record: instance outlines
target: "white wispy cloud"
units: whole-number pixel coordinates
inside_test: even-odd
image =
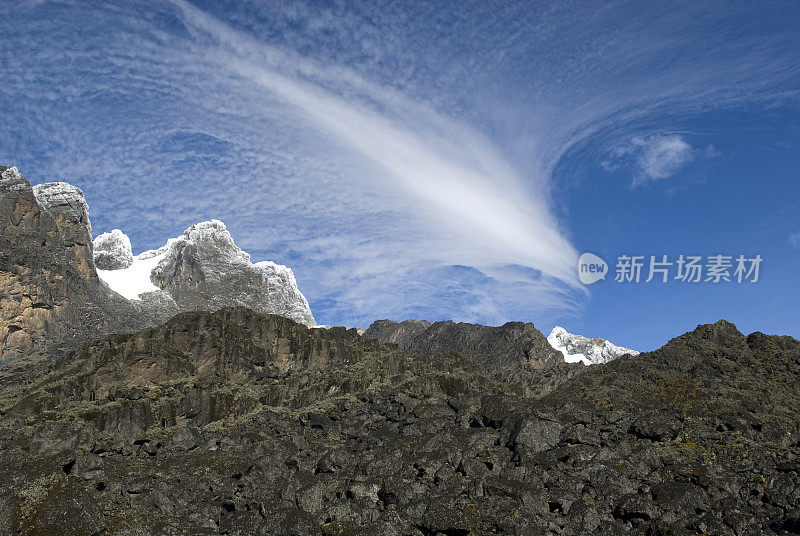
[[[800,247],[800,232],[798,232],[791,235],[790,234],[789,240],[791,244],[795,247]]]
[[[6,25],[0,56],[5,76],[0,95],[0,154],[37,181],[60,178],[77,183],[86,191],[97,232],[119,226],[131,235],[136,250],[153,247],[199,219],[221,218],[244,248],[293,267],[309,300],[338,320],[363,323],[376,317],[414,314],[491,322],[576,311],[584,298],[573,281],[576,252],[564,223],[553,215],[561,200],[552,173],[566,153],[583,143],[600,152],[607,140],[627,140],[629,162],[645,182],[665,178],[699,155],[688,138],[657,125],[667,111],[672,118],[753,98],[768,99],[798,74],[780,34],[753,37],[707,33],[701,54],[686,53],[697,48],[696,35],[660,30],[730,15],[698,4],[675,10],[654,6],[651,17],[621,16],[626,4],[539,8],[519,4],[498,7],[480,2],[451,12],[446,5],[415,6],[358,4],[323,9],[302,3],[233,6],[223,21],[185,1],[154,3],[140,9],[85,3],[0,6]]]
[[[636,159],[636,163],[640,173],[634,178],[634,184],[655,180],[667,178],[695,157],[695,152],[689,144],[679,135],[654,135],[647,138],[634,138],[632,144],[640,150]]]
[[[633,176],[632,185],[638,186],[670,177],[677,173],[688,164],[697,159],[715,158],[722,154],[710,144],[704,149],[694,148],[681,134],[667,134],[655,133],[644,136],[635,136],[629,142],[614,146],[607,154],[601,163],[602,167],[608,171],[616,171],[623,167],[631,170]]]
[[[640,185],[648,182],[670,177],[686,164],[696,158],[698,151],[694,149],[678,134],[667,135],[661,134],[652,134],[645,137],[639,136],[632,138],[630,142],[616,147],[611,151],[610,158],[603,162],[603,166],[608,170],[615,170],[622,166],[622,162],[629,161],[634,169],[633,186]]]

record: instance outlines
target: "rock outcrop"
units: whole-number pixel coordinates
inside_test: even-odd
[[[413,355],[434,355],[449,352],[458,352],[493,369],[509,367],[530,367],[537,369],[556,364],[561,361],[560,354],[552,348],[543,334],[530,323],[510,322],[498,327],[448,321],[436,322],[416,320],[408,320],[400,323],[388,320],[381,320],[373,323],[363,335],[367,338],[377,340],[381,342],[397,344],[403,351]]]
[[[94,260],[96,268],[100,270],[118,270],[130,267],[133,262],[133,257],[130,239],[120,229],[113,229],[112,231],[100,234],[93,239]]]
[[[582,363],[586,365],[591,365],[607,363],[624,355],[638,355],[640,352],[627,348],[618,346],[602,338],[589,338],[569,333],[562,327],[556,326],[547,338],[548,342],[563,355],[564,360],[569,363]]]
[[[526,395],[525,381],[548,381],[534,369],[500,381],[477,362],[463,355],[412,356],[343,328],[311,329],[285,318],[238,309],[180,314],[162,326],[104,339],[78,351],[28,386],[0,390],[0,531],[11,534],[138,535],[150,534],[309,535],[374,534],[411,535],[661,534],[770,535],[796,533],[800,482],[800,341],[757,333],[745,337],[729,323],[701,326],[653,353],[622,357],[598,368],[576,365],[583,372],[554,386],[545,397]]]

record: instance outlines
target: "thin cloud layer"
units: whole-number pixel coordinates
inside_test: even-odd
[[[239,244],[259,258],[291,265],[320,322],[362,324],[379,317],[420,316],[489,322],[578,313],[585,295],[574,280],[576,253],[566,222],[552,215],[562,200],[552,174],[563,157],[582,143],[598,152],[626,139],[640,180],[653,181],[671,176],[698,154],[684,137],[671,134],[641,136],[641,131],[669,131],[658,123],[707,108],[792,97],[786,83],[798,74],[779,27],[768,37],[731,25],[742,13],[687,4],[683,10],[656,7],[645,17],[626,3],[579,6],[474,3],[458,9],[448,4],[316,6],[304,3],[261,5],[173,2],[128,7],[93,3],[38,3],[0,8],[6,27],[0,58],[6,67],[0,105],[6,127],[0,134],[0,159],[17,164],[34,181],[62,179],[79,184],[88,196],[97,233],[118,226],[131,235],[135,250],[156,247],[199,219],[222,218]]]

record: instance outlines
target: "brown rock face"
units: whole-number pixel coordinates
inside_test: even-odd
[[[49,183],[34,187],[13,167],[0,166],[0,364],[24,356],[34,360],[44,356],[64,356],[63,350],[76,348],[103,334],[128,329],[140,329],[150,322],[162,322],[177,311],[171,310],[159,314],[141,315],[140,306],[110,292],[99,279],[94,265],[88,209],[81,190],[66,183]]]
[[[0,167],[0,358],[5,359],[11,354],[30,349],[32,345],[42,342],[50,324],[69,302],[71,297],[81,298],[88,294],[92,284],[97,284],[97,276],[91,261],[91,242],[86,207],[80,190],[66,191],[47,185],[41,187],[42,197],[48,204],[41,204],[30,184],[13,168]]]

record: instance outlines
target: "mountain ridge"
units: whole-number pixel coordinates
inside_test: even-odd
[[[145,275],[155,290],[132,299],[111,290],[105,279],[128,268],[118,257],[120,252],[107,255],[109,236],[98,237],[99,259],[103,267],[116,269],[97,272],[88,206],[81,190],[63,181],[32,186],[15,167],[0,166],[0,332],[0,363],[21,359],[32,361],[51,359],[105,334],[134,330],[161,324],[178,312],[241,305],[268,313],[284,314],[311,325],[315,323],[307,302],[300,292],[290,269],[270,262],[251,264],[248,255],[237,247],[221,222],[202,222],[165,246],[165,263],[156,276]],[[111,241],[124,255],[130,248],[121,230]]]
[[[402,322],[387,320],[381,320],[373,323],[364,334],[364,337],[397,344],[402,350],[413,355],[433,355],[449,351],[456,351],[485,364],[490,363],[519,367],[545,368],[559,363],[558,354],[550,345],[542,333],[531,323],[508,322],[498,327],[448,321],[433,322],[417,320],[409,320]]]
[[[218,307],[204,294],[230,266],[239,271],[231,285],[258,288],[249,277],[263,274],[235,244],[220,222],[203,222],[161,248],[129,260],[124,232],[97,241],[112,270],[97,270],[87,208],[81,190],[63,183],[32,187],[14,168],[0,167],[0,343],[20,355],[0,363],[0,510],[0,534],[97,536],[206,535],[342,536],[347,535],[419,536],[640,534],[655,535],[715,534],[726,536],[795,534],[800,520],[800,341],[786,336],[743,334],[730,322],[701,325],[652,352],[620,355],[598,367],[569,362],[532,323],[510,322],[497,327],[455,322],[377,321],[362,336],[358,329],[312,325],[242,306]],[[152,289],[129,299],[110,289],[103,279],[146,261]],[[606,341],[569,335],[573,342],[604,350]]]
[[[743,335],[726,322],[700,326],[652,353],[618,358],[601,367],[570,366],[577,374],[556,379],[543,396],[532,395],[524,384],[552,381],[546,369],[518,368],[515,377],[498,378],[481,363],[458,353],[413,356],[344,328],[312,329],[281,316],[260,314],[241,307],[178,314],[161,326],[107,337],[74,352],[32,383],[0,388],[0,461],[7,470],[0,474],[0,507],[0,524],[1,532],[136,535],[159,533],[300,536],[365,533],[422,536],[433,534],[614,534],[786,534],[800,519],[792,490],[799,486],[800,424],[795,408],[800,401],[800,342],[787,336]]]

